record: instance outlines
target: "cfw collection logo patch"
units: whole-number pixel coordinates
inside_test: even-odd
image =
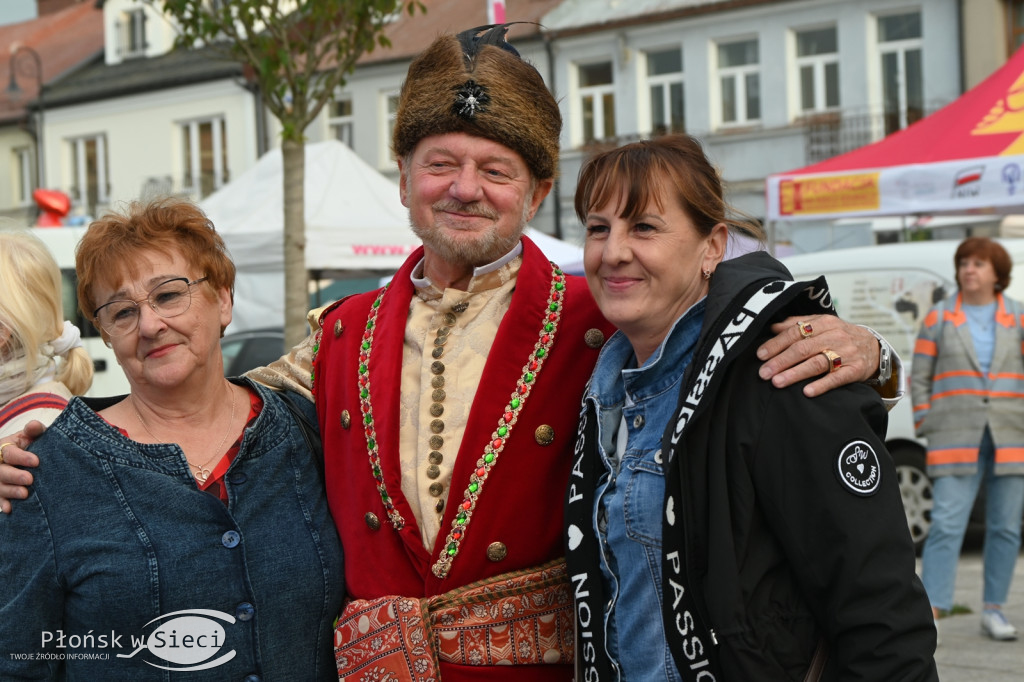
[[[858,440],[850,443],[843,448],[838,457],[836,472],[840,481],[853,493],[862,496],[869,496],[874,494],[879,487],[881,471],[878,457],[872,446],[864,441]]]

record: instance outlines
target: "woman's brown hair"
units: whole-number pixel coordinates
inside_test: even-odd
[[[675,134],[631,143],[599,153],[585,162],[580,172],[574,201],[577,217],[585,224],[590,210],[616,199],[625,187],[625,202],[622,212],[622,218],[631,219],[639,216],[652,201],[662,209],[657,199],[662,180],[676,191],[679,202],[701,234],[706,236],[719,223],[761,241],[765,240],[765,232],[758,222],[731,209],[724,200],[722,183],[717,171],[707,158],[700,143],[689,135]]]
[[[997,242],[985,237],[970,237],[961,242],[954,255],[954,265],[957,284],[959,289],[959,265],[962,260],[973,257],[989,261],[992,265],[997,277],[997,281],[994,288],[997,292],[1005,290],[1009,286],[1012,267],[1012,260],[1005,248]]]

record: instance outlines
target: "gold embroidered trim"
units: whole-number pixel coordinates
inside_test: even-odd
[[[405,521],[392,502],[384,482],[377,443],[370,398],[371,385],[369,371],[369,364],[376,319],[383,298],[389,287],[385,285],[371,306],[361,344],[359,357],[358,378],[361,411],[362,415],[371,471],[391,524],[396,530],[400,530],[405,526]]]
[[[519,415],[523,408],[539,373],[549,355],[561,317],[567,280],[562,271],[552,262],[552,274],[548,299],[537,340],[532,350],[495,430],[477,463],[477,469],[472,475],[448,536],[442,546],[440,556],[431,569],[438,578],[446,577],[456,556],[485,483],[506,444]],[[360,349],[358,379],[361,410],[371,471],[392,526],[396,530],[402,530],[405,521],[392,502],[384,481],[373,419],[371,396],[370,363],[377,315],[388,288],[386,285],[371,305]]]
[[[434,575],[442,579],[446,577],[457,554],[486,481],[511,436],[512,430],[551,349],[561,316],[566,286],[564,273],[552,263],[552,276],[547,305],[538,338],[514,390],[482,455],[477,461],[477,469],[471,476],[458,512],[453,520],[451,530],[441,548],[441,553],[432,568]]]

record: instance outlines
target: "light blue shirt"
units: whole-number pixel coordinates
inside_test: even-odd
[[[609,602],[604,613],[608,656],[618,664],[621,681],[677,681],[681,679],[667,644],[662,617],[662,509],[665,493],[665,471],[661,447],[662,435],[676,407],[685,369],[692,358],[703,320],[706,302],[703,298],[675,322],[663,342],[642,368],[637,368],[633,348],[621,331],[614,334],[601,351],[586,398],[593,403],[598,417],[599,450],[604,468],[596,490],[593,524],[600,540],[602,576]],[[624,448],[620,426],[624,424],[626,430]]]
[[[962,309],[966,316],[976,356],[983,373],[987,374],[990,369],[994,353],[995,343],[995,316],[997,301],[986,305],[973,305],[963,304]]]

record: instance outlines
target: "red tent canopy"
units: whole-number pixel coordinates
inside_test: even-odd
[[[804,168],[769,176],[766,185],[768,220],[798,220],[878,215],[956,213],[986,210],[1007,212],[1008,208],[1024,205],[1024,48],[1020,49],[1000,69],[952,103],[912,125],[880,141]]]

